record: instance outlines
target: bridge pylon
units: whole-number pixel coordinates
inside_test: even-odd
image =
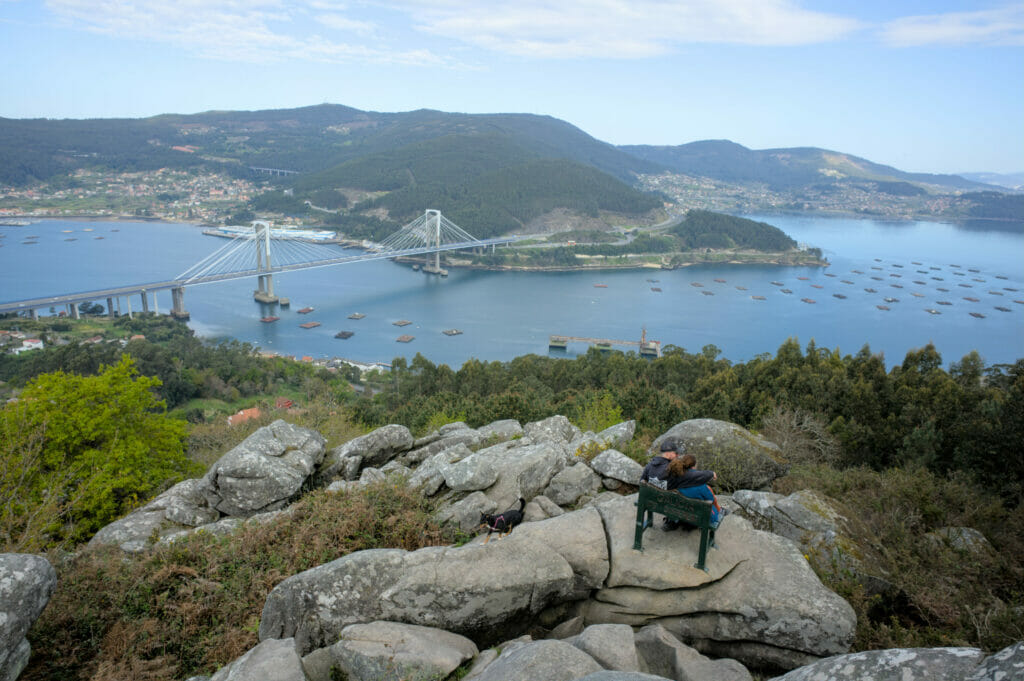
[[[443,276],[447,276],[448,272],[440,266],[441,226],[441,211],[434,209],[426,209],[424,217],[425,238],[426,236],[427,245],[433,245],[439,249],[434,252],[434,264],[426,263],[423,268],[423,272]],[[431,244],[431,238],[434,242]]]
[[[268,222],[258,220],[252,222],[256,235],[255,241],[257,270],[262,271],[270,271],[272,267],[270,247],[270,226]],[[280,299],[275,295],[272,273],[258,275],[258,287],[253,293],[254,300],[261,303],[277,303]]]

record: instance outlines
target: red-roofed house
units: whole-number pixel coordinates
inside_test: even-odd
[[[227,418],[228,425],[234,425],[255,419],[258,419],[261,415],[259,408],[253,407],[254,408],[244,409]]]

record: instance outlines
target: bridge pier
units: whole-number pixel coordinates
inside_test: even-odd
[[[172,303],[171,316],[180,320],[189,320],[190,316],[184,306],[184,287],[175,287],[171,289],[172,299]]]
[[[112,297],[106,297],[107,309],[107,316],[112,319],[115,315],[114,305]]]
[[[70,303],[68,306],[71,317],[76,320],[80,319],[80,315],[78,305],[74,303]]]
[[[142,288],[141,293],[142,313],[148,313],[149,311],[148,295],[146,290]]]
[[[274,294],[273,275],[258,275],[258,289],[253,292],[254,300],[261,303],[275,303],[279,302],[279,298]]]
[[[33,308],[29,310],[30,314],[30,318],[34,321],[38,321],[38,310],[34,308]]]

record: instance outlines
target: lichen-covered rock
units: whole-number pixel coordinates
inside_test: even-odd
[[[575,426],[564,416],[556,415],[540,421],[528,423],[523,429],[525,436],[534,442],[549,441],[567,443],[571,442],[580,435],[580,430]]]
[[[685,445],[686,451],[696,457],[700,469],[717,471],[718,475],[717,485],[726,491],[741,489],[761,489],[788,472],[788,467],[778,446],[733,423],[711,419],[692,419],[675,425],[652,443],[651,453],[657,452],[663,440],[670,437]]]
[[[395,622],[378,621],[366,624],[356,624],[346,627],[341,634],[341,640],[326,649],[331,667],[343,672],[350,681],[425,681],[445,678],[464,662],[473,658],[478,652],[476,645],[467,638],[439,629]],[[323,681],[331,681],[329,676]]]
[[[435,495],[445,482],[445,472],[448,465],[458,462],[472,454],[471,450],[463,443],[457,443],[450,447],[442,448],[421,463],[413,472],[408,481],[409,488],[419,490],[423,495],[430,496]]]
[[[499,442],[508,441],[523,436],[524,431],[519,422],[513,419],[496,421],[477,429],[482,439],[482,443],[493,444]]]
[[[964,681],[971,678],[985,657],[984,651],[974,648],[917,648],[903,649],[873,650],[830,657],[793,670],[772,681],[817,681],[822,678],[831,681],[860,681],[864,679],[875,681]]]
[[[499,657],[485,668],[479,675],[472,677],[475,681],[571,681],[601,670],[600,665],[591,657],[579,649],[565,642],[556,640],[542,640],[529,642],[519,646],[503,648]]]
[[[633,485],[639,484],[643,468],[640,464],[615,449],[608,449],[595,456],[590,462],[590,467],[602,476]]]
[[[483,491],[497,504],[499,509],[511,508],[521,497],[528,500],[543,492],[553,477],[567,465],[569,458],[564,445],[557,441],[539,441],[534,444],[519,446],[508,446],[501,444],[480,450],[475,454],[482,460],[491,460],[499,474],[495,484]]]
[[[672,679],[713,679],[717,681],[751,681],[752,677],[747,669],[738,661],[731,659],[712,660],[702,655],[696,650],[686,645],[660,625],[653,624],[644,627],[635,634],[635,643],[641,657],[645,662],[648,671]]]
[[[955,550],[973,554],[990,554],[995,551],[992,546],[981,532],[972,528],[964,527],[942,527],[926,536],[937,545],[947,544]]]
[[[617,671],[641,671],[640,662],[634,639],[633,629],[629,625],[619,624],[599,624],[586,627],[581,633],[565,640],[588,654],[605,669]]]
[[[292,639],[271,639],[260,643],[233,662],[217,671],[209,681],[253,681],[257,679],[280,681],[307,681],[300,659]]]
[[[601,486],[600,477],[593,472],[589,466],[581,462],[563,469],[553,476],[545,491],[544,495],[556,504],[561,506],[572,505],[582,496],[595,493]]]
[[[967,681],[1009,681],[1013,679],[1024,679],[1024,642],[1018,642],[986,658],[970,677]]]
[[[443,467],[441,471],[444,477],[444,481],[448,488],[454,491],[476,491],[488,488],[497,480],[498,471],[493,459],[483,456],[470,455],[459,461]]]
[[[317,481],[324,486],[337,478],[349,480],[355,479],[361,466],[380,467],[394,458],[412,447],[414,440],[407,427],[396,424],[390,424],[376,429],[365,435],[357,437],[331,450],[325,457],[317,473]]]
[[[572,568],[574,576],[573,600],[583,598],[604,584],[609,572],[609,554],[602,519],[596,508],[588,507],[580,510],[564,514],[541,521],[521,525],[500,542],[525,541],[524,550],[529,546],[538,544],[546,546],[564,558]]]
[[[300,489],[324,458],[326,440],[317,432],[279,420],[256,431],[214,463],[202,480],[202,493],[208,505],[226,515],[244,517],[267,511],[283,508]]]
[[[636,428],[636,420],[629,420],[609,427],[597,434],[597,439],[604,443],[607,448],[620,448],[624,446],[633,439]]]
[[[464,533],[472,533],[480,527],[480,514],[491,514],[497,511],[497,504],[480,491],[471,494],[459,501],[442,507],[433,515],[435,520],[439,525],[452,524]]]
[[[336,641],[342,630],[350,624],[387,620],[440,628],[476,638],[485,638],[504,623],[535,615],[550,604],[566,600],[573,591],[575,576],[569,562],[552,548],[513,534],[505,540],[459,547],[432,547],[410,552],[394,549],[363,550],[288,578],[272,590],[265,603],[259,631],[261,640],[295,636],[298,649],[303,653]]]
[[[45,608],[56,586],[56,571],[46,559],[35,555],[9,553],[0,555],[0,679],[16,679],[27,664],[32,649],[25,637],[29,629]]]

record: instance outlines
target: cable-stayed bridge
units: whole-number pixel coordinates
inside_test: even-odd
[[[253,296],[259,302],[279,302],[274,292],[273,275],[278,273],[398,257],[434,254],[434,261],[423,268],[428,273],[447,274],[440,266],[440,253],[446,251],[491,248],[520,240],[525,237],[513,236],[479,240],[453,223],[436,210],[428,210],[379,244],[371,245],[368,252],[355,255],[340,255],[337,246],[315,243],[284,230],[273,230],[266,221],[255,221],[251,232],[242,232],[214,252],[172,279],[139,284],[0,303],[0,313],[20,311],[36,316],[38,310],[58,306],[68,306],[70,315],[77,318],[79,303],[106,299],[108,313],[113,315],[114,301],[126,296],[130,315],[130,296],[141,295],[142,311],[149,312],[149,294],[159,291],[170,290],[172,298],[171,315],[185,320],[189,316],[184,305],[184,287],[256,276],[259,284]]]

